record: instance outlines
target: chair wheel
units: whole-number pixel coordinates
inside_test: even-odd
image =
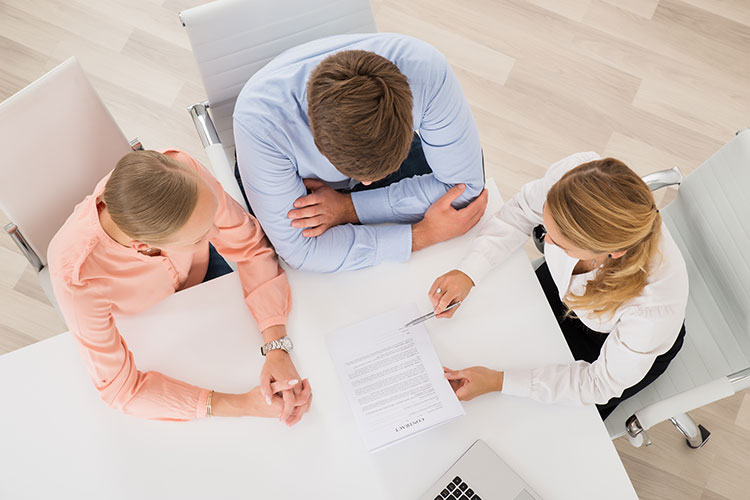
[[[698,428],[701,434],[701,442],[695,446],[690,443],[690,440],[686,439],[686,442],[690,448],[694,449],[698,449],[705,445],[708,440],[710,436],[710,432],[706,428],[699,424]]]

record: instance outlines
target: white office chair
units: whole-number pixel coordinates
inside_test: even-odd
[[[75,58],[70,58],[46,74],[0,104],[0,150],[4,151],[0,171],[0,207],[12,221],[4,228],[39,274],[41,287],[52,304],[56,306],[46,266],[48,244],[75,207],[116,164],[120,158],[131,150],[131,146],[89,82]],[[136,150],[140,145],[134,139],[133,144]]]
[[[632,444],[638,446],[652,443],[645,431],[656,424],[669,419],[685,437],[690,448],[699,448],[707,441],[710,434],[704,427],[694,423],[687,412],[750,387],[750,253],[750,205],[746,193],[750,186],[750,129],[745,129],[685,179],[677,167],[647,175],[643,178],[652,190],[676,184],[680,185],[676,199],[661,211],[663,219],[684,256],[688,270],[690,291],[686,315],[686,335],[683,347],[664,374],[637,394],[621,403],[604,422],[613,439],[627,434]],[[542,234],[534,232],[536,246],[543,252]],[[544,259],[533,262],[536,268]]]
[[[675,200],[661,211],[664,220],[686,260],[690,287],[686,319],[687,333],[683,347],[664,374],[638,394],[620,404],[605,422],[612,437],[627,434],[635,446],[651,443],[645,431],[657,423],[669,419],[685,436],[690,447],[699,449],[710,436],[707,430],[695,424],[686,412],[718,400],[750,387],[750,224],[750,204],[746,194],[750,186],[750,129],[745,129],[683,180]]]
[[[234,175],[234,140],[232,126],[232,116],[236,99],[240,91],[253,74],[278,55],[289,48],[323,37],[337,34],[375,32],[376,28],[369,0],[220,0],[183,11],[179,15],[188,35],[208,99],[204,102],[192,105],[188,109],[209,159],[214,174],[227,192],[243,206],[247,208]]]

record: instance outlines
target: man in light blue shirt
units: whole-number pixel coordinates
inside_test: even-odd
[[[407,261],[412,251],[463,234],[479,220],[486,206],[483,161],[477,128],[455,75],[442,54],[426,43],[404,35],[380,33],[336,36],[318,40],[287,50],[255,74],[239,94],[234,113],[234,130],[239,173],[248,202],[279,255],[293,268],[324,272],[363,268],[384,261]],[[421,158],[424,167],[404,174],[407,157]]]

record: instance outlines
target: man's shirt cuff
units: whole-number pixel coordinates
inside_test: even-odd
[[[405,262],[411,257],[412,235],[411,225],[405,224],[395,224],[391,225],[378,226],[376,229],[377,233],[377,242],[376,263],[384,261],[401,262]]]
[[[351,198],[360,223],[365,224],[376,224],[386,222],[393,222],[395,219],[386,188],[379,188],[370,190],[354,192],[351,193]]]

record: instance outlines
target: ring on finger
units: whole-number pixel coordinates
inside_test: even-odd
[[[441,292],[442,294],[442,290],[441,288],[437,288],[436,291],[436,293],[440,294]]]

